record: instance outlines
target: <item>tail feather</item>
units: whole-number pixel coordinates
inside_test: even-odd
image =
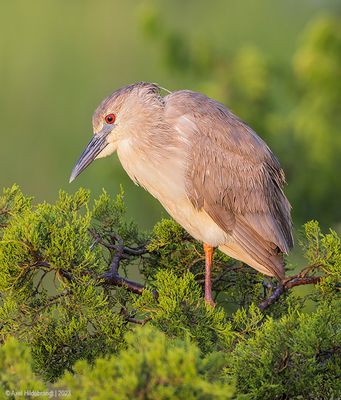
[[[257,234],[249,235],[246,229],[240,229],[234,232],[234,240],[219,246],[219,249],[228,255],[244,262],[258,271],[269,276],[276,276],[280,281],[285,277],[283,255],[278,248],[273,245],[273,243],[266,241]]]

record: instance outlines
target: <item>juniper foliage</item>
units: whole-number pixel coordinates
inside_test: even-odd
[[[68,387],[76,399],[88,398],[209,399],[319,399],[329,399],[341,396],[340,376],[340,284],[341,260],[340,239],[334,231],[324,234],[315,220],[304,225],[301,244],[307,264],[282,287],[246,266],[218,252],[214,256],[213,286],[217,308],[208,307],[203,300],[204,256],[201,244],[194,240],[173,220],[161,220],[150,233],[140,232],[135,223],[126,221],[123,190],[113,201],[105,191],[96,201],[91,201],[89,192],[83,189],[71,196],[62,191],[54,204],[34,204],[33,200],[23,195],[16,185],[0,196],[0,368],[2,392],[31,388]],[[293,286],[314,282],[309,292],[302,292]]]

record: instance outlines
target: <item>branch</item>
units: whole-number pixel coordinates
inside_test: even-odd
[[[110,270],[106,273],[99,276],[95,276],[94,279],[98,281],[104,280],[105,285],[112,286],[123,287],[132,292],[138,294],[142,294],[144,287],[143,285],[137,282],[134,282],[120,276],[118,272],[119,264],[122,258],[125,258],[125,254],[132,254],[136,252],[136,255],[140,255],[145,253],[148,251],[144,248],[139,248],[135,249],[123,246],[123,241],[117,237],[118,244],[114,246],[116,251],[112,254],[112,259],[110,263]],[[55,269],[55,273],[59,274],[63,278],[70,282],[71,282],[75,279],[73,274],[69,271],[64,269]],[[36,262],[35,266],[47,268],[51,266],[50,262],[40,260]],[[36,294],[45,276],[51,270],[45,270],[37,285],[33,294]],[[81,275],[93,275],[92,271],[83,271]]]
[[[123,241],[120,237],[116,240],[118,241],[118,245],[116,246],[116,250],[112,258],[112,260],[110,266],[110,270],[109,274],[114,276],[119,274],[118,273],[119,264],[122,258],[123,254]]]
[[[296,286],[310,284],[318,284],[321,278],[322,277],[316,276],[307,277],[303,276],[303,277],[299,274],[288,278],[275,289],[269,297],[262,302],[259,306],[260,310],[263,311],[268,307],[274,303],[278,301],[281,296],[290,289]]]
[[[310,284],[316,284],[320,282],[321,278],[320,276],[313,276],[309,277],[293,277],[295,278],[291,280],[286,282],[285,285],[286,288],[289,289],[296,286]]]
[[[111,239],[113,239],[112,243],[104,240],[96,231],[95,229],[90,229],[89,232],[93,236],[95,240],[91,247],[93,248],[96,244],[101,244],[109,250],[113,250],[117,251],[118,250],[122,251],[122,258],[128,258],[125,256],[140,256],[145,254],[149,252],[148,251],[145,244],[139,247],[133,248],[128,246],[124,246],[122,238],[116,234],[111,235]],[[118,244],[114,244],[117,240]]]
[[[48,308],[56,304],[57,304],[59,299],[66,296],[70,296],[72,294],[71,290],[67,289],[65,289],[60,293],[56,295],[50,297],[46,303],[39,308],[35,310],[34,314],[30,323],[26,322],[26,321],[21,323],[20,325],[28,326],[32,326],[35,325],[36,321],[39,317],[41,313],[42,312]]]
[[[321,350],[317,355],[317,359],[322,363],[328,360],[335,355],[337,355],[339,358],[341,355],[341,346],[336,346],[336,347],[329,349],[325,350]]]
[[[125,250],[128,249],[128,253],[127,251],[126,254],[133,254],[137,251],[137,255],[140,255],[140,249],[134,249],[126,247],[124,245],[122,238],[117,235],[113,236],[113,238],[118,244],[103,243],[100,238],[96,237],[97,241],[108,248],[112,251],[115,250],[112,256],[112,259],[110,263],[110,271],[101,275],[98,279],[102,279],[105,281],[105,285],[110,285],[114,286],[123,287],[132,292],[138,294],[142,294],[144,287],[141,283],[134,282],[120,276],[118,272],[120,262],[125,256]]]
[[[105,285],[109,285],[114,286],[123,287],[132,292],[141,295],[144,289],[143,285],[137,282],[134,282],[122,277],[116,272],[111,272],[110,270],[110,272],[103,274],[99,277],[99,279],[103,279],[105,281]]]

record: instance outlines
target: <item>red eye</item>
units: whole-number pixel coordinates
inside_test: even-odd
[[[115,114],[108,114],[105,118],[105,122],[108,124],[112,124],[114,123],[116,118]]]

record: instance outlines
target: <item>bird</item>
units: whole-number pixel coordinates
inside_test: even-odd
[[[285,279],[284,256],[293,246],[291,206],[283,191],[285,176],[278,160],[265,142],[244,122],[221,103],[201,93],[189,90],[179,90],[162,95],[163,89],[156,83],[139,82],[118,89],[102,101],[93,114],[93,136],[78,160],[70,176],[71,183],[93,160],[109,156],[116,151],[121,164],[131,179],[146,190],[159,201],[173,219],[177,222],[194,238],[203,243],[205,255],[205,302],[214,307],[211,278],[213,252],[216,248],[231,257],[241,261],[267,276],[276,277],[281,283]]]

